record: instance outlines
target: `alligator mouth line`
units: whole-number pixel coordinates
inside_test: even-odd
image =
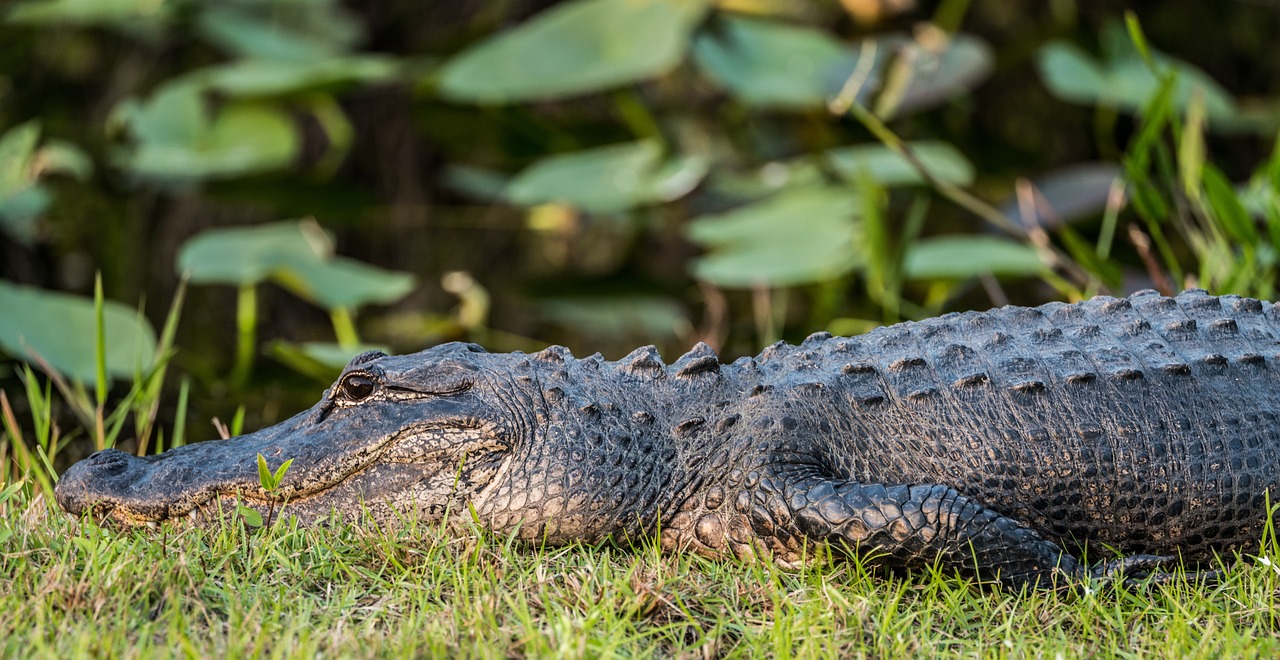
[[[356,452],[350,469],[338,471],[310,481],[310,485],[289,486],[287,475],[279,493],[267,493],[257,484],[215,488],[199,497],[183,498],[181,506],[168,505],[164,515],[153,517],[114,507],[104,511],[109,504],[100,502],[92,506],[95,517],[134,527],[144,526],[157,530],[161,523],[167,522],[196,524],[212,505],[221,501],[266,507],[298,504],[321,496],[342,486],[380,463],[421,464],[443,464],[440,460],[459,450],[446,446],[411,455],[396,456],[396,449],[414,442],[451,435],[473,435],[473,441],[461,445],[508,446],[495,424],[486,423],[473,425],[453,425],[431,424],[392,435],[372,448]]]

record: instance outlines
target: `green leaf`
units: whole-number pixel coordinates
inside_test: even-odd
[[[121,112],[135,141],[134,145],[117,155],[121,165],[141,177],[162,182],[182,182],[212,178],[237,177],[281,168],[293,161],[301,143],[292,120],[284,110],[271,104],[248,101],[231,101],[223,104],[210,116],[202,97],[203,87],[194,79],[185,79],[164,86],[145,103],[124,106]]]
[[[270,97],[322,90],[329,90],[355,84],[374,83],[392,79],[399,73],[400,64],[395,58],[378,55],[349,55],[308,61],[265,59],[245,59],[192,72],[188,78],[206,87],[234,97]]]
[[[0,227],[26,245],[35,240],[37,219],[47,210],[52,198],[39,179],[50,174],[65,173],[84,180],[92,170],[92,164],[83,152],[71,144],[56,140],[49,140],[41,147],[37,148],[40,137],[40,127],[37,121],[32,120],[11,129],[0,136]]]
[[[274,279],[300,297],[326,308],[353,308],[372,303],[387,304],[398,300],[413,290],[415,281],[411,274],[382,269],[359,261],[335,256],[332,260],[322,262],[304,261],[287,264],[274,273]]]
[[[695,41],[693,51],[694,59],[705,74],[744,103],[760,106],[791,107],[821,107],[838,91],[844,79],[855,67],[857,58],[850,48],[821,30],[787,25],[776,21],[733,17],[718,21],[712,29],[702,31]]]
[[[230,0],[207,4],[197,16],[196,27],[203,36],[233,55],[251,58],[291,60],[300,62],[321,60],[343,54],[352,48],[362,35],[362,29],[353,15],[335,0]]]
[[[96,377],[95,336],[91,330],[96,324],[95,307],[91,298],[17,285],[0,279],[0,347],[12,356],[39,365],[34,356],[39,356],[60,372],[75,380],[91,381]],[[107,300],[104,307],[106,370],[113,377],[130,379],[140,370],[145,372],[154,362],[155,331],[133,308]]]
[[[237,503],[236,510],[237,514],[242,517],[246,525],[256,528],[262,526],[264,522],[260,513],[256,510]]]
[[[228,430],[233,437],[242,435],[245,412],[245,406],[242,404],[237,407]]]
[[[706,176],[710,168],[710,162],[707,157],[700,155],[683,155],[669,159],[651,174],[648,183],[648,191],[645,202],[664,202],[678,199],[690,193]]]
[[[258,170],[275,168],[288,163],[297,151],[298,142],[291,119],[282,109],[270,105],[249,103],[229,103],[219,108],[200,151],[208,167],[216,171],[240,174]]]
[[[1033,247],[992,236],[951,235],[922,239],[910,246],[904,260],[903,269],[906,276],[911,279],[964,279],[984,274],[1018,276],[1032,276],[1044,273],[1046,269]]]
[[[1211,164],[1205,162],[1202,173],[1202,180],[1208,203],[1219,223],[1231,239],[1249,245],[1256,245],[1259,239],[1256,225],[1245,206],[1236,193],[1235,189],[1222,171]]]
[[[1103,40],[1107,47],[1103,60],[1096,59],[1079,48],[1065,41],[1051,41],[1042,47],[1038,57],[1038,68],[1045,84],[1053,94],[1064,100],[1085,105],[1104,105],[1129,113],[1138,113],[1160,88],[1161,80],[1123,34],[1122,29],[1113,25],[1104,30]],[[1208,117],[1229,123],[1239,119],[1239,112],[1231,95],[1207,74],[1195,66],[1160,53],[1153,52],[1154,61],[1158,68],[1177,76],[1173,99],[1176,109],[1185,110],[1193,94],[1203,93]]]
[[[1062,99],[1067,101],[1090,105],[1099,102],[1108,86],[1107,74],[1100,64],[1080,48],[1071,43],[1062,41],[1051,41],[1042,48],[1037,59],[1041,77],[1052,93]]]
[[[862,171],[884,186],[923,185],[925,181],[914,166],[905,158],[882,144],[864,144],[826,150],[822,155],[836,172],[851,183],[856,183]],[[936,180],[962,186],[970,186],[974,179],[974,169],[968,160],[950,144],[941,142],[921,141],[906,144],[913,155]]]
[[[159,87],[146,102],[125,103],[120,111],[133,136],[142,143],[163,144],[192,144],[198,141],[207,124],[204,113],[203,88],[194,81],[180,79]]]
[[[413,289],[414,281],[412,275],[382,269],[358,261],[334,256],[331,238],[314,222],[287,221],[258,226],[209,230],[192,238],[180,248],[177,267],[180,273],[187,273],[193,283],[213,283],[239,286],[253,285],[270,278],[306,300],[328,308],[353,308],[370,303],[388,303],[399,299]]]
[[[257,455],[257,467],[260,480],[260,484],[264,490],[269,491],[274,490],[274,482],[272,478],[272,474],[267,464],[264,456],[260,452]]]
[[[1280,186],[1272,182],[1264,170],[1259,170],[1247,183],[1237,187],[1235,193],[1236,197],[1251,216],[1260,217],[1266,217],[1270,215],[1280,214]],[[1280,154],[1280,150],[1275,153]]]
[[[725,288],[752,288],[758,286],[780,287],[793,286],[831,280],[846,274],[861,263],[851,237],[836,235],[831,241],[801,240],[779,242],[772,245],[753,243],[713,252],[694,262],[693,273],[700,279]]]
[[[474,199],[484,201],[491,201],[501,199],[510,184],[510,178],[500,171],[479,166],[459,164],[450,164],[445,167],[441,179],[443,184],[451,190]]]
[[[123,165],[141,177],[164,181],[176,181],[238,177],[280,168],[292,162],[299,143],[291,121],[285,113],[269,107],[241,106],[226,106],[199,140],[185,144],[141,144],[123,160]]]
[[[93,168],[92,160],[78,147],[62,140],[51,139],[46,141],[44,145],[37,153],[41,173],[62,173],[81,181],[85,180],[92,174]]]
[[[694,157],[677,158],[665,164],[661,163],[662,149],[657,140],[643,140],[635,142],[614,145],[547,157],[526,168],[511,180],[504,192],[508,200],[517,205],[531,206],[548,203],[564,203],[593,213],[611,213],[623,211],[644,204],[671,200],[687,194],[702,178],[708,169],[705,159]]]
[[[23,483],[20,479],[7,485],[0,489],[0,506],[3,506],[18,493],[22,489]],[[75,538],[82,538],[80,537],[72,537]]]
[[[314,222],[285,221],[257,226],[208,230],[188,240],[179,251],[177,270],[188,275],[192,283],[239,285],[255,284],[270,277],[282,268],[308,263],[320,263],[332,257],[334,248],[330,237]]]
[[[92,536],[75,536],[70,538],[72,542],[80,552],[93,557],[106,542]]]
[[[707,246],[733,245],[748,242],[760,242],[761,236],[771,239],[778,235],[796,234],[797,222],[819,228],[842,226],[857,210],[857,197],[849,188],[837,186],[813,186],[786,190],[764,200],[740,207],[726,213],[696,218],[690,222],[686,232],[691,241]]]
[[[273,475],[273,480],[274,486],[278,488],[282,484],[284,476],[286,475],[294,459],[291,458],[284,461],[276,470]]]
[[[170,0],[31,0],[13,4],[5,16],[5,20],[10,23],[34,25],[51,25],[61,27],[73,25],[90,26],[107,25],[130,32],[155,30],[170,20],[178,2]]]
[[[37,221],[51,203],[51,197],[45,187],[34,185],[11,194],[0,200],[0,227],[23,243],[29,245],[35,240]]]
[[[506,190],[506,196],[514,204],[529,206],[553,202],[566,203],[591,212],[606,213],[624,210],[640,203],[645,195],[648,180],[661,158],[661,147],[655,139],[615,145],[547,157],[528,167],[513,178]]]
[[[713,195],[736,201],[757,200],[786,189],[796,189],[827,184],[830,177],[818,164],[821,157],[804,156],[785,161],[772,161],[750,171],[738,172],[723,167],[718,168],[709,175],[707,188]]]
[[[15,194],[31,184],[31,163],[40,135],[40,126],[38,121],[32,120],[12,128],[0,137],[0,200]]]
[[[866,72],[856,92],[856,102],[867,104],[880,91],[890,62],[907,62],[905,82],[893,104],[894,116],[932,107],[970,91],[990,73],[994,59],[991,49],[984,41],[969,35],[953,35],[940,47],[928,46],[896,34],[875,36],[856,44],[845,44],[821,30],[788,25],[771,20],[728,17],[698,35],[694,47],[694,57],[703,73],[746,104],[779,108],[822,108],[837,95],[855,71]],[[870,63],[861,62],[862,57],[874,58]]]
[[[574,0],[560,3],[517,26],[474,45],[447,62],[439,72],[438,88],[445,97],[464,102],[503,103],[551,99],[593,92],[662,75],[675,67],[683,58],[693,30],[708,8],[704,0]]]
[[[831,279],[846,273],[860,263],[858,212],[858,198],[850,188],[824,185],[788,190],[723,214],[698,218],[691,222],[686,231],[689,239],[708,248],[710,253],[695,261],[693,269],[697,277],[723,287],[788,286]]]

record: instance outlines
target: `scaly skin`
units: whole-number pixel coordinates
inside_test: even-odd
[[[665,549],[746,558],[764,555],[787,566],[805,561],[820,546],[868,555],[887,567],[920,567],[934,561],[984,579],[1045,585],[1117,568],[1153,569],[1174,554],[1194,563],[1257,545],[1267,518],[1266,502],[1280,475],[1280,311],[1271,303],[1188,290],[1174,299],[1143,291],[1130,297],[959,314],[887,327],[853,339],[814,334],[799,346],[777,345],[726,366],[703,344],[667,367],[649,346],[613,363],[594,356],[579,360],[557,346],[532,355],[487,353],[475,345],[447,344],[410,356],[365,355],[354,360],[315,407],[275,427],[227,441],[201,443],[144,459],[105,451],[72,467],[57,486],[58,500],[73,515],[87,510],[123,524],[208,518],[238,495],[263,510],[272,497],[289,499],[286,511],[308,524],[369,509],[378,520],[393,524],[407,513],[435,522],[472,507],[487,528],[535,543],[622,541],[658,536]],[[256,454],[273,464],[296,459],[279,492],[269,495],[257,485]],[[1129,558],[1089,568],[1082,559],[1113,559],[1117,550]]]

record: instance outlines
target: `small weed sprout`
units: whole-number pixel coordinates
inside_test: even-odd
[[[263,455],[260,452],[257,456],[257,465],[262,488],[270,495],[274,495],[280,486],[292,463],[292,458],[286,460],[272,473]],[[267,526],[271,525],[276,501],[275,497],[270,497],[269,504]]]
[[[285,461],[272,473],[263,454],[257,453],[257,464],[260,486],[268,495],[268,513],[265,523],[269,528],[273,519],[276,499],[272,496],[278,489],[293,462],[292,458]],[[241,503],[237,502],[236,511],[248,526],[257,528],[264,526],[264,520],[258,511]]]

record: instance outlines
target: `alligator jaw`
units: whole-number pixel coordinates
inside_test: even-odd
[[[287,502],[289,510],[310,520],[326,519],[334,509],[346,514],[364,504],[382,506],[389,502],[401,508],[427,507],[448,496],[458,481],[458,456],[478,457],[467,470],[493,471],[494,457],[504,455],[508,446],[495,426],[468,426],[432,424],[385,425],[381,433],[364,424],[357,434],[323,419],[314,409],[271,428],[227,440],[196,443],[155,456],[138,457],[113,449],[101,451],[73,466],[62,477],[55,492],[62,508],[76,516],[90,511],[96,518],[125,527],[154,526],[161,522],[201,525],[212,522],[241,504],[265,513]],[[273,471],[285,460],[295,459],[278,489],[270,494],[262,488],[256,459],[260,453]]]

